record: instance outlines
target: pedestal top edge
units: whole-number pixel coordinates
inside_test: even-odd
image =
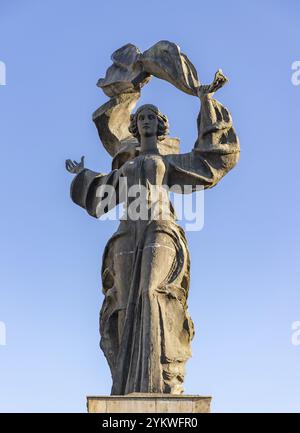
[[[212,398],[211,396],[195,395],[178,395],[174,394],[146,393],[130,393],[132,394],[120,395],[90,395],[86,396],[87,400],[94,399],[94,400],[115,399],[142,399],[140,398],[147,399],[161,399],[159,398],[168,399],[177,399],[181,400],[188,399],[192,399],[196,400],[203,399],[207,399],[211,400]]]

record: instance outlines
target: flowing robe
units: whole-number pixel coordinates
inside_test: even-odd
[[[104,300],[100,315],[100,345],[109,363],[113,382],[111,394],[122,395],[133,392],[182,394],[186,362],[191,355],[191,343],[194,333],[193,323],[188,313],[187,302],[189,287],[190,261],[184,230],[177,223],[170,203],[170,217],[144,220],[122,219],[117,231],[108,242],[103,255],[102,278]],[[104,199],[98,192],[101,185],[110,185],[119,193],[121,184],[120,179],[125,176],[129,185],[144,185],[147,189],[147,201],[151,201],[151,185],[163,185],[184,187],[189,184],[194,191],[199,186],[211,189],[236,163],[239,156],[239,143],[232,125],[231,117],[227,109],[209,95],[202,98],[201,110],[197,120],[198,130],[198,137],[192,151],[185,154],[171,155],[137,155],[106,175],[101,174],[85,169],[76,176],[71,187],[71,196],[74,202],[87,210],[89,214],[97,218],[117,203],[113,202],[102,206]]]

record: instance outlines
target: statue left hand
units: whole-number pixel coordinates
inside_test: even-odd
[[[221,69],[219,69],[216,73],[214,79],[212,83],[208,85],[200,85],[200,86],[197,90],[197,94],[200,99],[206,95],[212,94],[222,87],[228,82],[228,78],[224,75]]]
[[[73,174],[77,174],[81,172],[84,168],[84,156],[82,156],[81,159],[80,163],[76,162],[75,160],[73,161],[70,159],[66,160],[65,164],[67,171],[68,171]]]

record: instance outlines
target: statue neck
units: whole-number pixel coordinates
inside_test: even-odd
[[[141,137],[141,143],[140,141],[141,149],[141,154],[150,153],[159,154],[159,151],[157,145],[157,136],[151,136],[149,137]]]

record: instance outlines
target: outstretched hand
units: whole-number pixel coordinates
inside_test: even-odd
[[[80,161],[79,163],[74,160],[73,162],[71,159],[67,159],[65,163],[65,164],[67,171],[68,171],[73,174],[77,174],[81,172],[84,168],[84,156],[82,156]]]

